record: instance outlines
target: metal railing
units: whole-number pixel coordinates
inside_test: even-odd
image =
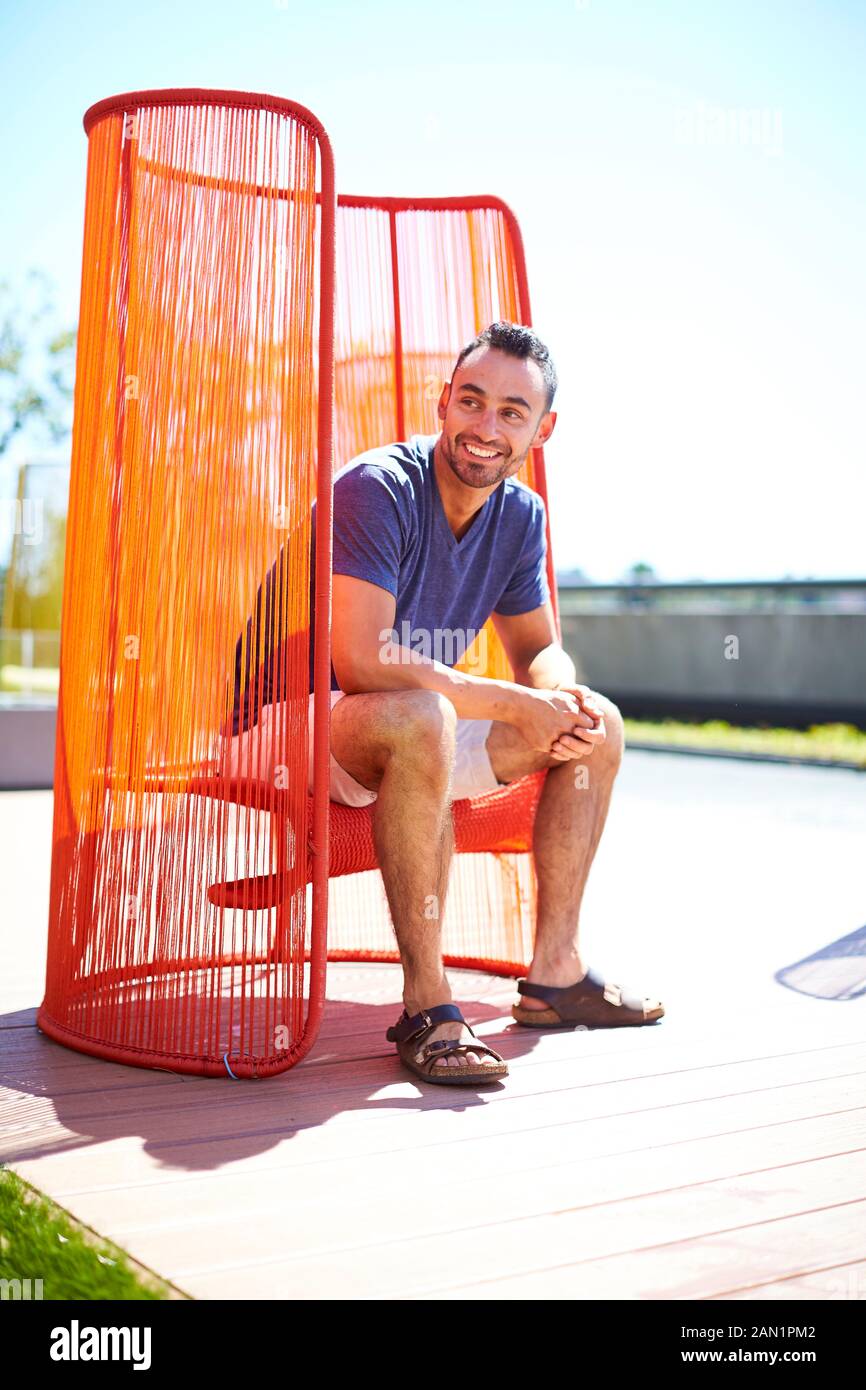
[[[610,584],[571,582],[565,575],[557,582],[561,613],[636,611],[644,608],[660,612],[717,613],[787,613],[799,611],[810,613],[866,613],[866,579],[750,581],[625,582]]]

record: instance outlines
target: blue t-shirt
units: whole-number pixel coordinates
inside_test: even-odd
[[[408,440],[367,451],[346,464],[334,477],[333,524],[333,572],[366,580],[394,594],[396,603],[392,640],[451,667],[459,663],[492,612],[513,616],[543,606],[549,596],[546,568],[545,508],[541,496],[515,478],[506,479],[488,496],[460,540],[454,536],[444,511],[433,464],[433,450],[439,436],[414,435]],[[250,723],[250,689],[245,690],[241,720],[240,641],[237,654],[233,733]],[[315,507],[313,503],[310,575],[310,691],[312,687],[314,641]],[[265,630],[279,629],[280,597],[272,582],[266,594]],[[272,675],[280,665],[266,652],[262,704],[281,698]],[[332,664],[331,689],[340,689]]]

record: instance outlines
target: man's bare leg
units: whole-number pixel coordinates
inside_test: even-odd
[[[536,813],[533,836],[533,850],[538,892],[536,934],[533,958],[527,977],[532,982],[559,987],[574,984],[585,976],[588,965],[579,952],[579,914],[588,875],[605,825],[615,778],[620,765],[624,746],[623,723],[618,709],[612,702],[594,692],[594,701],[603,711],[607,738],[586,756],[562,762],[532,750],[514,727],[494,720],[486,744],[494,772],[501,781],[510,781],[545,767],[549,769]],[[548,1008],[544,1002],[521,995],[521,1008]]]
[[[374,842],[393,921],[404,972],[403,1001],[409,1015],[453,999],[442,962],[441,927],[453,848],[451,792],[457,717],[453,704],[435,691],[407,690],[345,695],[331,712],[331,751],[338,762],[359,782],[378,793],[373,812]],[[424,1040],[424,1045],[438,1038],[455,1038],[471,1042],[472,1035],[457,1021],[438,1024]],[[487,1055],[468,1052],[437,1059],[435,1066],[498,1065]]]

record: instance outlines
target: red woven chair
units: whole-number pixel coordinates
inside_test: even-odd
[[[336,406],[335,457],[337,467],[366,448],[416,433],[437,433],[436,403],[459,350],[480,328],[500,318],[529,323],[531,316],[522,241],[514,215],[498,198],[401,199],[339,195],[337,222]],[[455,854],[443,927],[444,962],[514,976],[525,973],[532,951],[535,887],[529,851],[535,810],[543,781],[543,772],[487,796],[454,802]],[[331,876],[366,873],[331,885],[327,959],[398,961],[381,875],[373,870],[372,810],[331,805]],[[491,621],[458,667],[493,677],[514,678]],[[546,497],[543,455],[539,449],[518,476]],[[552,551],[548,534],[548,578],[556,604]]]
[[[65,1045],[113,1060],[199,1074],[262,1077],[285,1070],[310,1051],[321,1023],[328,960],[399,961],[372,839],[372,812],[328,802],[332,469],[366,448],[436,429],[435,402],[460,346],[496,318],[531,321],[522,248],[514,217],[497,199],[335,199],[330,146],[318,120],[293,102],[250,94],[188,90],[125,94],[90,108],[87,200],[62,630],[47,979],[37,1025]],[[519,975],[531,956],[535,890],[529,849],[542,772],[502,790],[453,804],[456,845],[443,938],[445,963]],[[279,779],[221,776],[221,750],[231,716],[232,656],[259,681],[267,651],[277,654],[269,675],[279,704]],[[314,782],[307,793],[310,590],[316,597]],[[512,675],[491,623],[486,626],[486,668],[472,649],[460,665],[495,676]],[[545,495],[543,460],[538,450],[520,476]],[[316,573],[309,567],[310,507],[316,497]],[[269,565],[276,582],[259,605]]]

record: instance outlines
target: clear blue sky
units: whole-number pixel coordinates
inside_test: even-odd
[[[557,567],[581,566],[596,580],[612,579],[642,558],[669,579],[864,574],[866,175],[864,127],[866,0],[444,0],[428,5],[375,0],[296,0],[4,3],[0,19],[5,207],[0,236],[0,274],[16,277],[34,265],[58,281],[61,308],[74,321],[78,308],[86,147],[80,119],[88,104],[113,93],[147,87],[212,86],[280,93],[313,108],[330,131],[341,191],[420,194],[497,193],[513,205],[525,232],[535,324],[550,345],[560,370],[559,422],[548,452]]]

